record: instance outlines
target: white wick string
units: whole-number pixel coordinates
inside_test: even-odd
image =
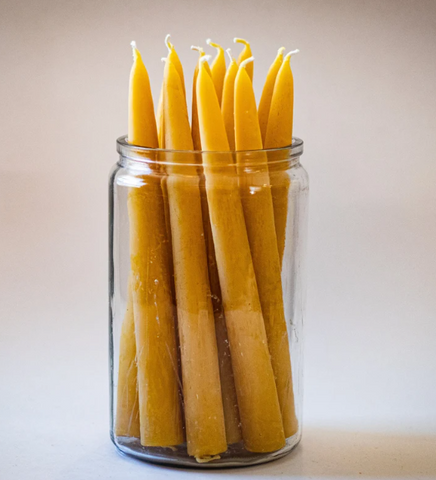
[[[252,56],[251,56],[240,63],[240,67],[245,68],[247,64],[254,61],[254,57]]]
[[[199,62],[203,63],[206,62],[211,59],[211,55],[206,55],[202,56],[199,60]]]
[[[165,38],[165,44],[167,47],[170,53],[172,45],[170,41],[171,35],[169,34],[167,34]]]
[[[291,56],[300,52],[300,50],[298,49],[296,49],[290,52],[285,56],[284,61],[285,61],[289,60]]]
[[[231,53],[231,49],[229,47],[227,50],[226,48],[226,53],[227,53],[231,62],[235,61],[234,60],[234,59]]]
[[[198,46],[191,45],[193,46],[189,47],[192,49],[190,50],[198,51],[200,53],[204,53],[204,51],[202,47]]]

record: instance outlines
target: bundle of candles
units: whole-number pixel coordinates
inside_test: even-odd
[[[227,69],[224,49],[208,40],[218,51],[210,66],[202,48],[192,47],[200,53],[193,79],[192,124],[189,120],[182,64],[167,35],[168,55],[165,59],[164,78],[156,116],[154,110],[148,74],[136,45],[132,42],[134,60],[130,80],[128,141],[131,145],[172,150],[171,164],[150,166],[157,174],[141,174],[140,186],[129,188],[128,207],[130,230],[130,269],[127,309],[121,330],[115,429],[115,435],[139,438],[142,446],[174,448],[186,442],[188,454],[200,462],[213,460],[235,443],[252,452],[271,452],[284,448],[286,439],[299,431],[295,410],[289,340],[284,310],[281,271],[285,240],[290,182],[287,171],[271,175],[268,168],[269,154],[262,149],[285,147],[292,144],[293,80],[289,59],[293,51],[284,56],[284,48],[280,48],[267,76],[258,111],[252,84],[253,60],[249,43],[241,39],[234,40],[245,45],[237,61],[233,57]],[[235,171],[243,172],[244,157],[237,152],[259,150],[259,154],[249,157],[256,167],[249,176],[224,173],[233,163]],[[201,173],[196,164],[198,155],[202,163]]]

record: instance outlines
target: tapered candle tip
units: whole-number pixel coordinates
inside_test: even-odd
[[[236,37],[233,39],[234,43],[241,43],[245,45],[248,45],[248,41],[244,39]]]
[[[280,47],[277,52],[278,57],[279,56],[282,56],[285,50],[285,47]]]
[[[254,61],[254,57],[252,56],[244,60],[240,63],[240,67],[245,68],[247,64]]]

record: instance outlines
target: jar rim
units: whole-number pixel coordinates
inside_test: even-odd
[[[192,165],[198,166],[198,163],[192,163],[168,161],[163,161],[155,154],[177,154],[178,159],[183,155],[199,155],[204,154],[225,155],[234,154],[243,155],[245,159],[244,162],[246,165],[246,160],[262,153],[272,153],[277,152],[278,156],[268,163],[278,164],[298,159],[303,154],[304,141],[298,137],[294,137],[291,145],[284,147],[252,150],[230,151],[216,151],[194,150],[175,150],[145,147],[129,144],[127,140],[127,135],[123,135],[116,140],[117,151],[123,158],[144,163],[154,163],[162,165],[176,165],[180,164],[185,166]]]

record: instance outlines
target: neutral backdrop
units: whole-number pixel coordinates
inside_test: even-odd
[[[307,455],[336,446],[339,460],[373,458],[372,444],[384,444],[392,465],[387,468],[382,457],[373,475],[394,475],[396,455],[411,453],[412,464],[397,472],[419,475],[412,462],[436,447],[436,314],[436,4],[435,0],[219,1],[1,0],[0,5],[0,322],[0,479],[111,478],[120,467],[120,478],[142,478],[143,466],[118,458],[108,441],[107,299],[107,176],[116,159],[115,139],[127,131],[128,76],[132,60],[129,41],[136,40],[148,69],[156,101],[162,78],[165,35],[169,32],[183,62],[187,79],[191,78],[197,55],[188,48],[193,44],[204,45],[208,37],[239,54],[240,48],[232,43],[234,35],[250,39],[256,60],[254,83],[258,100],[266,73],[278,47],[302,50],[292,61],[295,81],[295,134],[305,141],[303,161],[311,180],[305,331],[305,417]],[[323,465],[332,465],[333,456],[315,457],[298,474],[326,474]],[[250,470],[258,475],[288,474],[291,463],[279,463],[271,470]],[[345,471],[339,467],[330,474],[363,473],[355,469]],[[408,447],[411,438],[421,439],[420,448]],[[353,438],[359,438],[363,449],[352,450]],[[171,471],[154,469],[155,475],[171,475]],[[436,476],[436,463],[425,472]],[[139,477],[128,477],[133,467]]]

